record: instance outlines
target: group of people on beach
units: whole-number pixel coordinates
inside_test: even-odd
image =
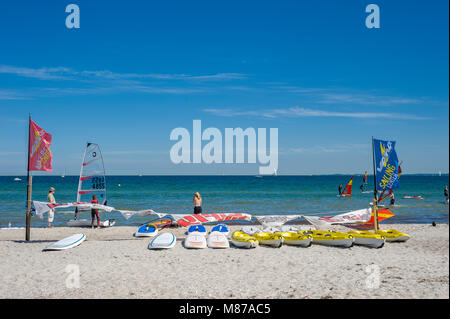
[[[195,192],[192,202],[194,206],[194,214],[202,214],[202,198],[199,192]],[[95,218],[97,221],[97,227],[100,228],[100,218],[98,209],[91,209],[91,225],[92,229],[94,226]],[[47,198],[47,202],[52,203],[57,203],[54,196],[56,189],[50,186],[49,192]],[[51,209],[48,215],[48,227],[51,228],[51,224],[54,220],[54,209]],[[394,193],[392,190],[389,195],[390,199],[390,205],[395,205],[395,198]],[[449,201],[449,197],[448,188],[446,185],[444,188],[444,195],[447,204]],[[91,201],[92,204],[99,204],[98,200],[94,194]],[[342,193],[342,184],[340,184],[338,188],[339,194],[340,196]],[[77,218],[78,212],[77,210],[75,213],[75,219]],[[361,190],[363,189],[363,186],[360,186]]]
[[[91,209],[91,218],[92,216],[91,228],[93,228],[95,219],[97,219],[97,227],[100,228],[100,221],[99,210],[97,209]],[[56,191],[54,187],[50,187],[49,192],[47,196],[47,202],[52,203],[56,203],[55,196],[54,198],[55,191]],[[52,228],[52,225],[51,225],[54,220],[54,209],[51,209],[48,214],[48,228]],[[96,195],[93,195],[92,198],[91,203],[94,204],[99,204]],[[78,215],[78,209],[76,209],[75,214],[75,219],[77,219]]]
[[[199,192],[195,192],[192,203],[194,204],[194,214],[202,214],[202,198]],[[97,228],[100,228],[100,218],[98,209],[91,209],[91,228],[95,228],[94,227],[95,218],[97,221]],[[47,203],[56,203],[54,195],[56,191],[54,187],[50,187],[47,197]],[[51,209],[48,215],[48,228],[52,228],[51,224],[54,220],[54,209]],[[93,195],[91,202],[93,204],[99,204],[96,195]],[[75,220],[78,216],[78,209],[75,212]]]

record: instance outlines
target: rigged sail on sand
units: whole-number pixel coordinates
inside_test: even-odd
[[[102,154],[99,145],[94,143],[87,143],[80,172],[79,182],[77,194],[77,202],[90,202],[95,194],[100,205],[106,205],[107,201],[106,178]]]
[[[82,162],[77,193],[77,198],[76,202],[86,203],[90,203],[95,195],[99,205],[107,205],[106,175],[101,151],[99,145],[94,143],[87,143]],[[78,213],[86,209],[82,207],[76,207],[75,219],[68,222],[68,226],[77,227],[91,225],[92,221],[84,219],[78,219]],[[100,226],[105,227],[109,227],[115,224],[114,220],[100,221]]]

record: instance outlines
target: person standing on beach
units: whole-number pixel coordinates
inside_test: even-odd
[[[194,214],[201,214],[202,212],[202,200],[201,196],[197,191],[194,195],[193,201],[194,207]]]
[[[55,196],[54,198],[55,188],[51,187],[50,186],[49,192],[47,198],[47,202],[52,203],[56,203]],[[54,220],[54,209],[51,209],[48,214],[48,228],[52,228],[51,224]]]
[[[99,211],[96,209],[91,209],[91,217],[92,219],[91,224],[91,228],[93,228],[95,217],[97,220],[97,228],[100,228],[100,224]],[[99,204],[98,199],[97,201],[96,195],[93,195],[92,197],[91,204]]]

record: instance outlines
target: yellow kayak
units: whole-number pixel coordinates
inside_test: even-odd
[[[378,230],[376,233],[385,237],[387,242],[405,242],[410,239],[410,235],[401,232],[394,229],[389,229],[391,230]]]
[[[341,232],[328,231],[314,230],[308,230],[306,231],[299,231],[300,234],[309,235],[313,238],[313,244],[317,244],[329,246],[338,246],[348,248],[353,246],[354,242],[354,237],[349,234]]]
[[[372,232],[368,231],[351,231],[347,232],[354,237],[355,241],[354,243],[357,245],[361,245],[370,247],[375,248],[382,248],[386,242],[386,238],[380,234],[376,234]]]
[[[283,241],[283,237],[282,236],[277,234],[264,232],[259,232],[261,233],[256,233],[252,236],[257,239],[260,245],[265,245],[278,248],[282,246]]]
[[[283,240],[283,244],[296,246],[309,247],[311,246],[313,240],[312,236],[308,235],[304,235],[299,233],[295,233],[286,231],[287,232],[276,232],[275,234],[282,236]]]
[[[247,234],[241,231],[235,231],[232,235],[231,239],[231,243],[235,246],[241,248],[256,248],[259,244],[258,240],[254,237]]]

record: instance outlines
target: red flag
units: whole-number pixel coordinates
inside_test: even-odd
[[[29,142],[29,171],[52,171],[51,160],[52,162],[52,156],[51,152],[49,148],[51,143],[52,136],[41,128],[35,123],[30,119]]]

